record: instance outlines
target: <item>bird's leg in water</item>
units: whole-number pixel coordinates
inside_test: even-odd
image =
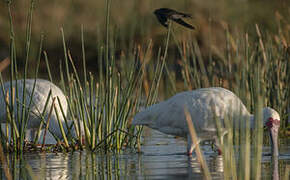
[[[201,141],[199,138],[197,142],[192,142],[192,140],[190,134],[188,134],[187,137],[187,153],[188,155],[192,155],[192,153],[195,148],[200,142]]]

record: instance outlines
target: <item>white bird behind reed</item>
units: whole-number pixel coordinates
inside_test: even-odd
[[[132,125],[144,125],[164,133],[187,138],[187,150],[188,154],[191,154],[195,146],[191,139],[183,108],[187,107],[192,119],[199,141],[208,140],[217,140],[216,117],[224,127],[224,118],[234,119],[234,125],[238,123],[240,119],[243,120],[250,119],[250,128],[254,128],[255,123],[254,116],[248,112],[245,106],[237,96],[227,89],[216,87],[205,88],[189,91],[179,93],[165,101],[153,105],[145,109],[144,111],[137,113],[132,122]],[[263,117],[265,125],[267,125],[270,133],[272,150],[273,155],[278,155],[278,145],[277,140],[280,121],[280,116],[276,111],[268,107],[263,109]],[[227,134],[225,130],[223,134]]]
[[[12,81],[12,89],[16,87],[15,85],[17,81],[17,90],[19,99],[16,100],[16,89],[15,92],[15,96],[13,104],[14,116],[17,117],[17,103],[19,106],[21,116],[22,109],[24,106],[27,111],[31,96],[32,94],[32,101],[30,107],[29,116],[27,125],[27,129],[31,132],[31,137],[26,137],[26,139],[32,140],[35,136],[35,134],[38,129],[41,122],[41,115],[43,111],[44,111],[44,116],[44,120],[47,121],[50,110],[52,106],[52,102],[54,97],[58,97],[60,101],[61,105],[59,103],[57,99],[55,101],[55,107],[58,113],[60,121],[61,121],[66,133],[67,129],[64,121],[65,121],[62,113],[60,107],[61,106],[63,110],[65,116],[67,115],[67,111],[68,107],[66,98],[61,89],[49,81],[41,79],[36,79],[36,84],[34,79],[25,79],[25,85],[26,93],[25,106],[22,105],[23,99],[23,91],[24,79],[16,80]],[[10,97],[11,97],[11,87],[10,82],[4,83],[4,90],[5,95],[3,96],[2,90],[2,86],[0,84],[0,123],[6,123],[6,102],[5,104],[6,93],[9,92],[9,104],[12,104]],[[55,109],[54,108],[50,117],[49,129],[54,135],[60,139],[63,139],[60,129]],[[44,110],[45,107],[45,104],[49,95],[51,89],[51,95],[48,102],[47,108]],[[35,84],[35,88],[33,93],[34,82]]]

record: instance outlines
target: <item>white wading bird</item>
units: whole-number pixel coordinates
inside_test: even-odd
[[[35,137],[35,134],[41,122],[41,115],[44,110],[47,99],[49,95],[51,89],[51,95],[47,106],[44,113],[44,120],[47,121],[50,110],[52,106],[52,102],[53,98],[58,96],[65,116],[67,115],[67,109],[68,107],[66,99],[61,89],[49,81],[41,79],[37,79],[36,82],[30,107],[30,111],[28,112],[29,116],[27,125],[27,129],[31,130],[31,137],[25,137],[31,140]],[[6,102],[5,104],[6,93],[9,92],[9,104],[12,104],[10,99],[11,95],[11,89],[10,82],[4,83],[4,88],[5,94],[3,98],[2,86],[0,85],[0,123],[6,123]],[[16,101],[16,89],[15,91],[15,97],[13,109],[14,109],[14,116],[17,117],[17,103],[20,107],[20,117],[22,112],[23,104],[22,106],[23,98],[23,89],[24,81],[23,79],[17,80],[18,98]],[[55,109],[54,108],[50,117],[49,129],[57,138],[63,139],[60,129]],[[30,103],[30,99],[32,94],[35,79],[26,79],[25,83],[26,83],[25,87],[26,91],[25,108],[27,110]],[[63,115],[61,111],[59,103],[56,97],[55,101],[55,107],[57,111],[59,118],[62,123],[65,132],[67,131],[66,124],[65,126]],[[15,79],[12,83],[12,87],[15,88]]]
[[[192,142],[183,108],[187,107],[192,119],[198,138],[198,142],[205,140],[216,140],[216,146],[217,144],[217,140],[216,117],[224,126],[224,118],[235,119],[234,125],[237,124],[239,119],[244,120],[250,119],[250,127],[254,129],[255,123],[254,116],[249,113],[244,105],[236,95],[227,89],[216,87],[205,88],[189,91],[179,93],[167,100],[151,106],[141,112],[137,113],[132,122],[132,125],[144,125],[164,133],[187,138],[187,150],[188,154],[191,154],[196,144]],[[278,132],[280,124],[280,116],[274,109],[267,107],[263,109],[263,117],[264,123],[268,128],[270,135],[272,150],[272,155],[278,155]]]

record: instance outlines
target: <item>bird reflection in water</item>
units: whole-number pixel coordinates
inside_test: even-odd
[[[216,156],[211,156],[206,158],[207,160],[208,166],[210,169],[211,174],[215,177],[221,177],[223,176],[224,168],[223,159],[222,155],[218,155]],[[188,173],[191,174],[199,174],[203,173],[202,169],[200,164],[195,156],[188,156],[188,163],[189,161],[188,169]],[[192,175],[193,177],[196,175]]]

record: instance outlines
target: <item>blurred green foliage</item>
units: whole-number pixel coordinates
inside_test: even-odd
[[[123,1],[112,0],[110,16],[110,38],[115,45],[115,54],[117,58],[123,53],[134,50],[136,46],[147,43],[151,38],[153,41],[153,57],[157,55],[158,49],[163,43],[164,38],[166,35],[166,29],[160,25],[152,12],[157,8],[166,7],[193,14],[193,19],[189,22],[198,28],[196,31],[189,31],[178,25],[174,25],[175,35],[177,39],[183,41],[193,37],[197,39],[203,56],[207,57],[212,46],[216,46],[220,50],[225,49],[225,28],[227,27],[231,32],[238,33],[248,32],[256,37],[255,26],[256,22],[264,32],[278,33],[280,24],[288,24],[285,28],[289,31],[289,20],[290,4],[288,0],[267,1],[255,0],[233,0],[215,1],[211,0],[201,1],[196,0],[192,1],[188,0],[181,1],[165,0],[154,1],[152,0],[140,0],[136,1],[122,0]],[[61,38],[60,28],[63,27],[66,36],[68,49],[69,48],[77,66],[81,64],[81,25],[84,25],[84,34],[88,71],[97,71],[97,60],[99,56],[96,49],[104,44],[105,37],[105,17],[106,1],[80,0],[65,0],[61,1],[53,0],[50,1],[36,1],[32,26],[31,49],[31,59],[36,59],[40,35],[44,34],[45,38],[43,46],[48,55],[50,63],[56,63],[64,59]],[[11,1],[12,7],[12,15],[16,41],[17,54],[19,61],[19,66],[24,65],[25,55],[25,38],[26,20],[30,4],[29,1]],[[3,0],[0,4],[0,61],[9,55],[10,32],[7,5]],[[175,59],[180,56],[173,40],[169,46],[170,52],[169,61],[176,65]],[[45,70],[44,62],[40,67],[40,72]],[[53,73],[59,72],[54,68]],[[289,37],[285,38],[289,43]],[[35,67],[32,63],[30,67]]]

